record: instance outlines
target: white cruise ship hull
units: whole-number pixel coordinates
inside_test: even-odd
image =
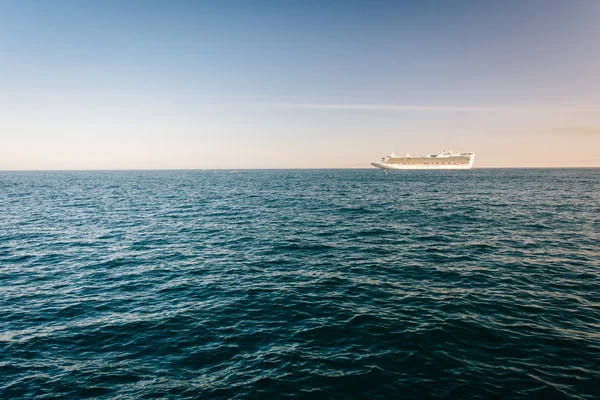
[[[381,158],[381,162],[374,162],[370,164],[373,166],[381,169],[394,170],[412,170],[443,169],[454,170],[471,169],[474,161],[475,153],[455,153],[447,150],[439,154],[428,155],[412,157],[408,154],[404,156],[397,156],[393,153],[387,156]]]
[[[430,165],[417,164],[411,165],[395,164],[379,163],[371,163],[372,166],[382,169],[395,170],[399,170],[430,169],[472,169],[472,164],[456,165],[441,165],[443,164],[435,165],[436,164]]]

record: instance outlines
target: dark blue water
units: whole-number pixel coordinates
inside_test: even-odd
[[[121,172],[0,172],[0,398],[143,397],[244,398],[600,398],[600,170],[519,170],[411,171],[385,174],[374,170],[205,172],[199,171]]]

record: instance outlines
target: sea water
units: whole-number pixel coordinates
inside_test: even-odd
[[[266,398],[600,398],[600,169],[561,169],[382,172],[361,170],[198,171],[57,172],[0,172],[0,397],[7,398]]]

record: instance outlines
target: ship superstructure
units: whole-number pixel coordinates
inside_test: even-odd
[[[454,152],[446,150],[439,154],[425,155],[413,157],[408,154],[402,156],[398,156],[393,153],[382,158],[380,162],[370,163],[375,167],[383,169],[471,169],[474,161],[475,153],[471,152],[468,153]]]

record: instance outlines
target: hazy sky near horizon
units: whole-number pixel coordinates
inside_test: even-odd
[[[249,168],[365,167],[389,152],[434,153],[446,148],[477,152],[475,167],[600,166],[600,0],[482,1],[154,1],[0,0],[0,169]]]

